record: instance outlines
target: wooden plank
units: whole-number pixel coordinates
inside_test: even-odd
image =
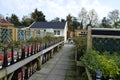
[[[76,61],[76,65],[79,66],[83,66],[84,67],[85,66],[82,61]]]
[[[1,70],[0,71],[0,79],[6,76],[6,68]]]
[[[120,36],[114,36],[102,35],[92,35],[92,37],[101,38],[111,38],[120,39]]]
[[[85,67],[86,72],[88,77],[88,80],[92,80],[92,78],[90,74],[88,69]]]

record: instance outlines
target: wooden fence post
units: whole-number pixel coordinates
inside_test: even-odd
[[[16,29],[12,28],[12,40],[15,41],[15,30]]]
[[[18,41],[18,29],[16,27],[15,32],[15,37],[16,37],[15,41]]]
[[[91,49],[92,49],[92,41],[91,30],[91,26],[88,26],[88,30],[87,41],[87,51]]]
[[[14,72],[12,72],[9,77],[8,80],[11,80],[13,76]]]
[[[40,55],[37,59],[37,70],[40,70],[41,68],[41,57]]]
[[[34,40],[36,37],[36,30],[34,30]]]
[[[26,40],[28,40],[28,32],[29,31],[25,30]]]

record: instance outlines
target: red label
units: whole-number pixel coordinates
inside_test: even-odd
[[[4,60],[4,56],[2,55],[0,55],[0,61],[3,61]]]
[[[10,58],[11,58],[12,55],[11,52],[7,52],[7,57]]]
[[[25,50],[26,54],[28,52],[28,48],[26,46]]]
[[[18,75],[18,80],[21,80],[21,71]]]

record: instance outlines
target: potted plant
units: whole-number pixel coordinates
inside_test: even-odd
[[[19,72],[18,75],[18,80],[22,80],[22,72]]]
[[[92,76],[94,77],[95,72],[96,74],[96,78],[101,78],[102,75],[102,80],[106,79],[110,79],[111,78],[116,79],[116,76],[120,74],[119,72],[119,68],[114,61],[115,60],[113,60],[107,56],[102,54],[100,55],[101,54],[97,51],[92,50],[87,52],[86,52],[82,58],[81,56],[81,59],[85,65],[90,71]]]
[[[0,69],[4,68],[3,67],[4,59],[4,54],[3,50],[0,49]]]
[[[17,62],[18,58],[18,48],[13,48],[13,62]]]
[[[20,46],[18,49],[18,55],[20,61],[22,57],[22,48]]]
[[[28,79],[30,77],[31,73],[30,68],[30,64],[28,67]]]
[[[31,54],[32,50],[32,46],[30,45],[28,46],[29,50],[29,57]]]
[[[29,48],[26,44],[25,49],[25,59],[27,57],[29,52],[28,53],[29,49]]]
[[[11,65],[12,59],[12,49],[11,48],[7,48],[7,66]]]
[[[23,66],[22,69],[22,80],[25,80],[25,66]]]
[[[13,63],[17,62],[17,61],[21,60],[22,54],[22,49],[21,45],[19,41],[14,42],[10,43],[11,45],[12,43],[12,55]]]

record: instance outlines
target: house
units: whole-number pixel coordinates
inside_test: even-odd
[[[75,36],[87,36],[88,32],[87,30],[83,29],[81,30],[75,30]]]
[[[14,24],[11,23],[4,19],[1,19],[0,22],[0,28],[8,28],[11,29],[9,28],[14,28]]]
[[[64,37],[64,40],[66,43],[67,39],[67,28],[68,30],[67,26],[67,22],[34,22],[28,27],[31,29],[35,29],[36,30],[40,29],[42,31],[48,32],[49,31],[54,33],[54,36],[59,37],[60,36]]]

